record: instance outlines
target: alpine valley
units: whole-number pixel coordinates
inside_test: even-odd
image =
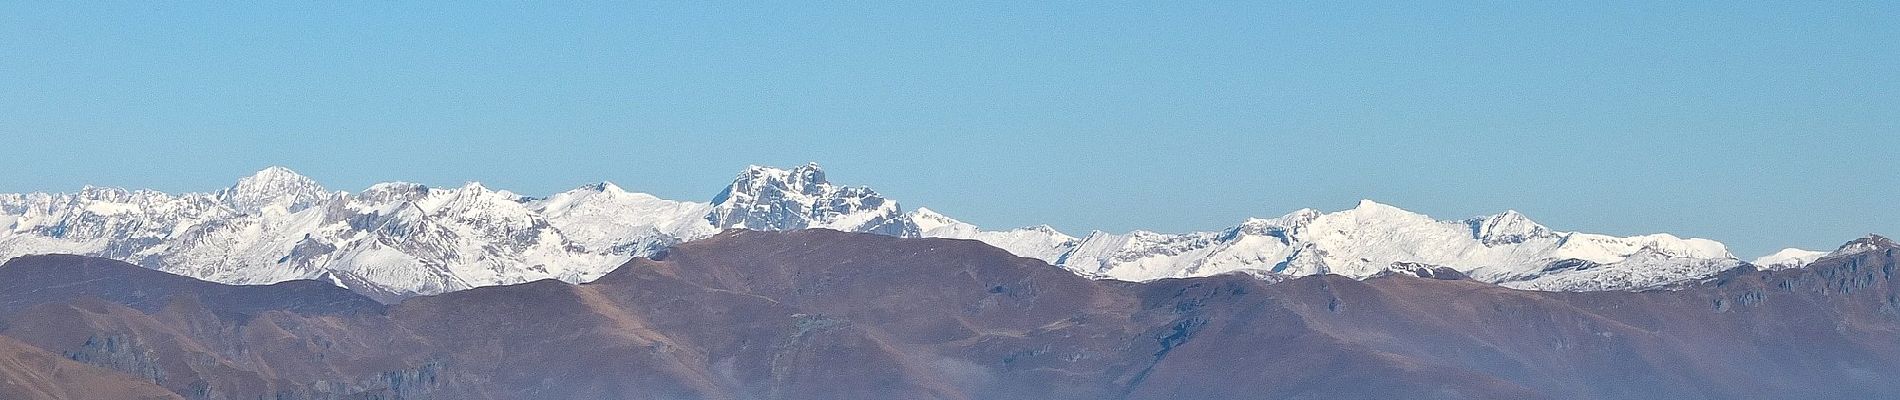
[[[598,279],[633,258],[661,255],[673,246],[731,229],[766,231],[825,229],[900,237],[972,239],[1091,278],[1136,281],[1241,273],[1270,281],[1327,273],[1356,279],[1448,269],[1481,281],[1513,288],[1549,291],[1651,290],[1704,280],[1737,268],[1795,268],[1828,253],[1790,249],[1750,262],[1739,261],[1719,242],[1661,234],[1625,237],[1552,230],[1514,211],[1462,220],[1440,220],[1368,200],[1343,211],[1298,210],[1276,218],[1250,219],[1220,231],[1174,234],[1138,231],[1121,234],[1094,232],[1076,238],[1046,226],[989,231],[922,207],[909,211],[869,188],[831,184],[820,167],[809,163],[792,169],[749,166],[708,202],[668,200],[601,182],[544,197],[526,196],[473,183],[447,188],[400,182],[380,183],[356,193],[331,190],[287,168],[270,167],[215,192],[178,194],[88,186],[74,193],[0,194],[0,260],[35,254],[72,254],[115,259],[161,271],[225,284],[256,285],[304,279],[325,281],[389,303],[412,296],[552,279],[578,284]]]

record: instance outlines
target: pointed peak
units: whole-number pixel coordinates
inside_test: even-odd
[[[1389,218],[1393,217],[1404,218],[1427,218],[1423,214],[1419,214],[1390,205],[1367,199],[1368,200],[1362,200],[1352,209],[1340,212],[1348,215],[1352,215],[1358,218]]]
[[[1543,230],[1547,230],[1544,226],[1532,220],[1527,216],[1515,210],[1507,210],[1501,213],[1469,220],[1476,224],[1500,228],[1506,228],[1515,227],[1524,229]]]
[[[927,231],[947,227],[961,227],[974,230],[975,226],[947,216],[928,208],[920,207],[905,214],[903,219],[916,226],[923,231]]]
[[[1514,210],[1508,210],[1502,213],[1484,217],[1473,218],[1465,221],[1471,230],[1473,238],[1477,239],[1487,245],[1495,245],[1521,243],[1532,238],[1545,237],[1554,237],[1558,235],[1546,227],[1531,220],[1522,214]]]
[[[909,213],[916,217],[938,219],[952,219],[940,213],[926,207],[918,207]]]
[[[626,191],[610,181],[602,181],[600,182],[594,183],[581,186],[575,190],[601,192],[617,192],[622,193]]]
[[[925,207],[920,207],[905,214],[908,219],[915,222],[920,225],[940,226],[945,225],[960,224],[964,224],[963,222]]]
[[[278,166],[269,166],[239,180],[238,184],[243,185],[247,183],[260,184],[264,183],[291,182],[303,184],[315,185],[315,181],[286,167]]]
[[[257,172],[257,174],[282,174],[299,175],[294,171],[287,167],[273,165],[275,166],[269,166]]]
[[[285,167],[271,166],[239,180],[232,186],[220,192],[218,196],[228,205],[242,212],[256,212],[273,205],[280,206],[286,210],[293,212],[306,208],[319,202],[330,195],[323,187],[313,180]]]
[[[1827,256],[1841,256],[1854,254],[1881,249],[1891,249],[1900,248],[1900,244],[1896,244],[1892,239],[1876,234],[1869,234],[1868,236],[1850,241]]]
[[[1347,211],[1358,212],[1393,213],[1416,214],[1398,207],[1368,199],[1363,199],[1358,202],[1354,208]]]

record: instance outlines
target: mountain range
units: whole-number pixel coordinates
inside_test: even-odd
[[[25,256],[0,264],[0,399],[821,399],[854,398],[955,399],[1392,398],[1443,399],[1574,399],[1893,398],[1900,395],[1900,316],[1900,247],[1882,237],[1863,238],[1799,268],[1733,269],[1667,290],[1570,292],[1516,290],[1471,279],[1450,268],[1419,266],[1362,279],[1328,274],[1269,280],[1245,273],[1136,282],[1088,278],[975,241],[921,238],[810,229],[781,232],[729,230],[629,262],[583,285],[548,279],[408,298],[391,306],[325,282],[297,280],[268,285],[233,286],[193,279],[108,259],[67,255]]]
[[[1271,219],[1250,219],[1223,230],[1175,234],[1140,231],[1118,234],[1096,231],[1077,238],[1043,225],[1010,230],[986,230],[922,207],[909,211],[870,188],[832,184],[818,165],[808,164],[788,169],[749,166],[707,202],[668,200],[602,182],[543,197],[530,197],[473,183],[451,188],[400,182],[380,183],[356,193],[333,191],[284,167],[270,167],[215,192],[178,194],[88,186],[74,193],[0,194],[0,259],[36,254],[75,254],[115,259],[166,272],[227,284],[266,284],[302,279],[325,281],[389,303],[412,296],[553,279],[578,284],[598,279],[630,259],[663,254],[672,246],[733,229],[765,231],[825,229],[900,237],[931,237],[975,240],[1091,278],[1136,281],[1246,273],[1269,281],[1324,273],[1361,279],[1443,266],[1480,281],[1521,289],[1559,291],[1644,290],[1687,284],[1743,267],[1780,268],[1803,265],[1827,253],[1790,249],[1749,263],[1736,258],[1720,242],[1661,234],[1624,237],[1552,230],[1514,211],[1460,220],[1440,220],[1369,200],[1343,211],[1300,210]]]

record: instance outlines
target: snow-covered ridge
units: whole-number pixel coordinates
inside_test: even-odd
[[[1538,290],[1638,290],[1698,278],[1741,265],[1720,242],[1662,234],[1622,237],[1552,230],[1514,211],[1463,220],[1440,220],[1365,199],[1352,209],[1327,213],[1305,208],[1274,219],[1250,219],[1223,231],[1175,234],[1138,231],[1125,234],[1091,233],[1060,258],[1058,264],[1082,275],[1134,281],[1255,271],[1289,275],[1335,274],[1363,278],[1384,274],[1396,267],[1427,265],[1450,268],[1479,280]],[[1608,271],[1622,271],[1629,275],[1604,284],[1601,280],[1557,279],[1561,276],[1603,275]],[[1562,266],[1588,264],[1592,272]]]
[[[28,254],[67,253],[114,258],[165,271],[224,283],[261,284],[296,279],[321,279],[386,299],[551,278],[574,282],[589,282],[634,257],[650,255],[682,241],[708,236],[724,228],[767,230],[822,228],[911,236],[918,232],[896,205],[867,188],[830,185],[815,164],[787,170],[750,166],[712,203],[677,201],[626,191],[610,182],[595,183],[543,198],[532,198],[471,183],[450,189],[403,182],[378,183],[359,193],[333,192],[285,167],[270,167],[216,192],[173,195],[159,192],[87,187],[75,193],[0,194],[0,260]]]
[[[1869,236],[1852,241],[1844,245],[1838,249],[1821,257],[1848,256],[1870,251],[1900,247],[1892,240],[1883,236],[1870,234]]]
[[[1763,269],[1781,269],[1802,267],[1830,254],[1830,252],[1818,251],[1812,251],[1794,248],[1786,248],[1775,253],[1755,259],[1751,263]]]
[[[375,184],[359,193],[332,191],[286,168],[270,167],[216,192],[179,194],[92,187],[72,193],[0,194],[0,258],[43,253],[70,253],[115,258],[166,271],[224,283],[259,284],[294,279],[321,279],[387,299],[551,278],[574,282],[592,281],[633,257],[652,255],[676,243],[706,237],[724,229],[783,230],[821,228],[897,236],[973,239],[1090,277],[1133,281],[1239,273],[1268,278],[1329,273],[1361,278],[1390,274],[1449,269],[1474,279],[1537,290],[1638,290],[1698,279],[1744,265],[1719,242],[1662,234],[1622,237],[1552,230],[1515,211],[1461,220],[1440,220],[1369,200],[1343,211],[1299,210],[1273,219],[1251,219],[1218,231],[1173,234],[1142,231],[1117,234],[1096,231],[1078,238],[1044,225],[992,232],[922,207],[910,212],[869,188],[833,185],[819,166],[810,164],[787,169],[749,166],[709,202],[667,200],[602,181],[538,199],[473,183],[447,188],[400,182]],[[1765,265],[1806,264],[1818,255],[1785,252],[1759,260]]]
[[[1056,263],[1077,244],[1078,239],[1060,232],[1046,225],[1042,225],[1005,231],[984,231],[974,225],[951,218],[926,208],[920,208],[906,215],[912,225],[917,227],[922,237],[969,239],[981,241],[1020,256],[1041,259],[1051,263]]]

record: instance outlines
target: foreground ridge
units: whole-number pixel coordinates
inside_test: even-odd
[[[637,258],[591,283],[577,285],[548,280],[415,297],[387,307],[313,281],[245,288],[196,281],[101,258],[26,256],[0,266],[0,286],[30,275],[53,292],[0,287],[0,350],[12,340],[114,373],[126,391],[155,386],[193,398],[781,398],[1034,398],[1038,399],[1285,398],[1888,398],[1900,396],[1900,342],[1884,339],[1900,329],[1900,245],[1865,239],[1801,268],[1736,271],[1667,291],[1574,293],[1512,290],[1424,266],[1365,280],[1322,274],[1275,282],[1241,274],[1131,282],[1088,279],[975,241],[907,238],[816,229],[787,232],[732,230],[674,247],[660,260]],[[51,379],[52,387],[101,384],[92,378]],[[0,377],[32,369],[8,364],[0,353]],[[19,395],[0,384],[0,398],[39,398]]]

